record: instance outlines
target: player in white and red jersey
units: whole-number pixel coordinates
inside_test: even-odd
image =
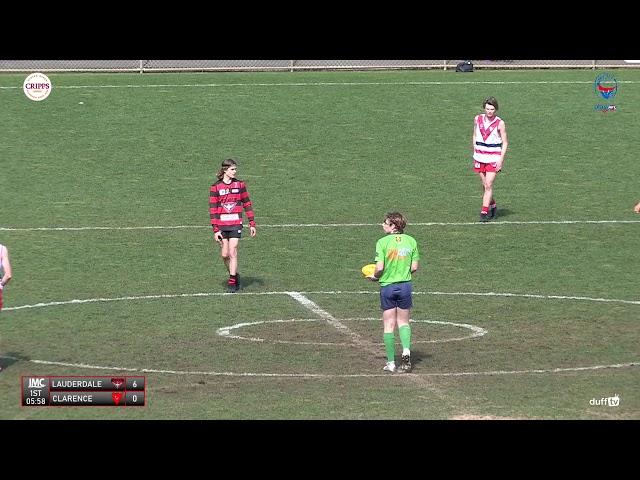
[[[4,245],[0,244],[0,311],[2,310],[3,302],[3,298],[2,294],[5,286],[12,278],[12,271],[7,248]]]
[[[485,113],[477,115],[474,119],[472,142],[474,166],[473,170],[480,176],[484,190],[480,218],[480,222],[485,222],[496,216],[497,208],[493,195],[493,185],[496,175],[502,168],[508,144],[505,122],[496,115],[498,108],[498,103],[495,97],[487,97],[483,103]]]
[[[0,244],[0,311],[2,310],[3,304],[3,290],[6,284],[11,280],[12,276],[12,271],[7,248],[4,245]],[[0,366],[0,371],[2,370],[2,366]]]
[[[240,286],[238,271],[238,261],[237,257],[239,241],[242,233],[242,211],[246,212],[249,222],[251,238],[256,236],[256,227],[252,205],[245,182],[235,178],[237,171],[237,163],[232,159],[227,159],[222,162],[222,166],[217,175],[218,181],[211,186],[209,206],[211,223],[214,234],[214,239],[220,244],[222,259],[229,273],[228,292],[233,293],[239,290]]]

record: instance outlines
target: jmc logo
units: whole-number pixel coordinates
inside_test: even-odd
[[[45,388],[45,383],[44,385],[45,378],[29,378],[28,387],[29,388]]]

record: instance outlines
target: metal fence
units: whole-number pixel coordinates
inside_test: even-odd
[[[140,72],[199,71],[292,71],[315,70],[358,70],[427,69],[451,70],[463,60],[0,60],[0,72]],[[587,69],[610,68],[640,68],[640,60],[471,60],[475,69],[539,69],[570,68]]]

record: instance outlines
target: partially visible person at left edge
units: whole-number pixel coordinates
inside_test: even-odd
[[[640,213],[640,202],[638,202],[634,207],[634,212],[639,213]]]
[[[9,258],[9,254],[6,246],[0,244],[0,311],[2,310],[3,304],[3,293],[4,287],[8,284],[12,277],[12,271]]]
[[[217,174],[218,181],[210,187],[210,198],[209,202],[210,218],[214,234],[214,238],[221,248],[221,256],[229,274],[228,285],[228,293],[236,293],[240,288],[240,280],[238,272],[238,248],[243,226],[242,212],[245,211],[249,222],[251,238],[256,236],[256,226],[252,204],[245,182],[236,178],[237,168],[237,162],[232,159],[225,159],[222,163],[221,167]]]
[[[3,304],[3,290],[6,284],[11,280],[12,276],[12,271],[9,258],[9,254],[7,249],[5,245],[0,244],[0,311],[2,310]],[[0,365],[0,371],[3,369]]]

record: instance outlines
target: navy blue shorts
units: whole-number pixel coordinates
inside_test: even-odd
[[[241,238],[242,230],[242,225],[238,225],[240,226],[230,227],[221,227],[220,229],[220,233],[222,233],[222,238],[224,239],[235,238]]]
[[[381,310],[386,310],[396,308],[408,309],[412,308],[412,281],[392,284],[382,287],[380,291]]]

